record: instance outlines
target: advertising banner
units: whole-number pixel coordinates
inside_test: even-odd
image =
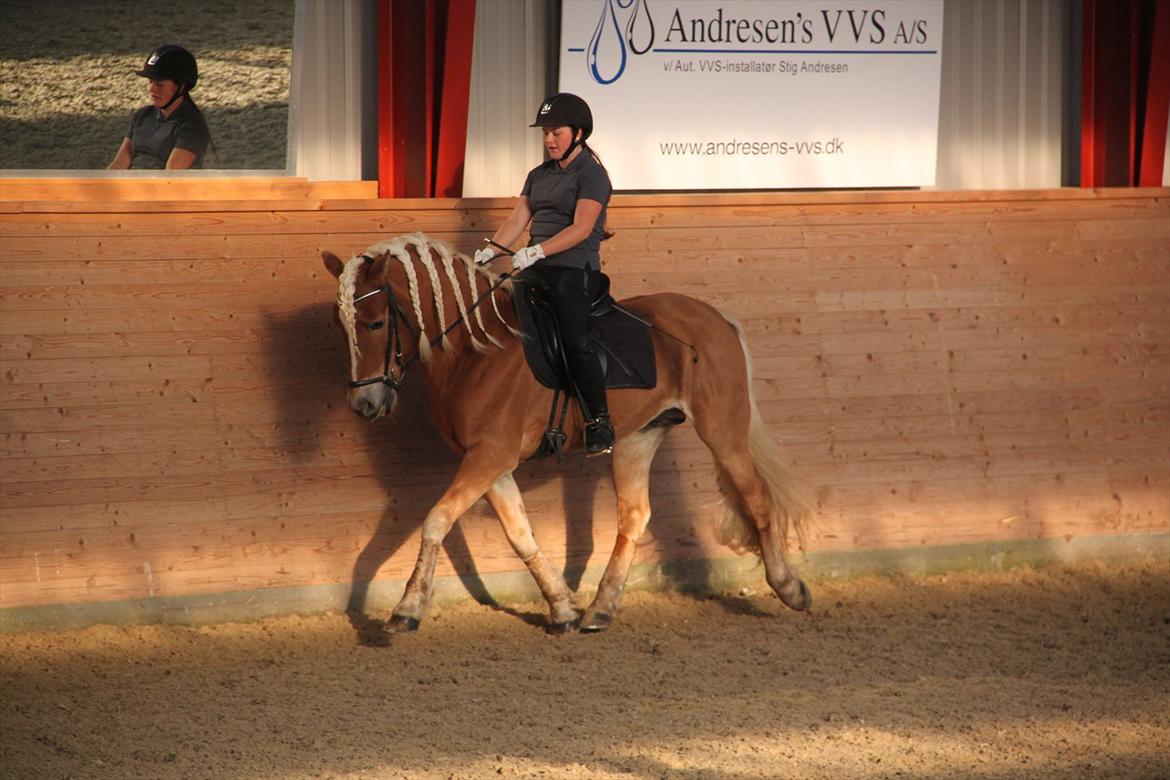
[[[888,0],[884,2],[777,0],[563,0],[560,61],[560,90],[581,95],[593,109],[596,130],[591,141],[619,190],[675,190],[903,187],[933,186],[935,175],[944,0]]]

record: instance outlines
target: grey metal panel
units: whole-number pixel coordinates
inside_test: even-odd
[[[1162,180],[1161,182],[1162,186],[1170,186],[1170,130],[1167,134],[1163,165]],[[1168,127],[1170,127],[1170,117],[1168,117]]]
[[[936,187],[940,189],[1005,189],[1058,187],[1062,185],[1062,114],[1066,100],[1065,60],[1071,4],[1063,0],[994,0],[990,2],[948,0],[945,9]]]
[[[376,156],[377,152],[376,67],[377,6],[374,0],[297,0],[298,17],[294,45],[290,116],[290,156],[294,173],[315,180],[361,180],[363,176],[376,177]]]
[[[519,194],[526,172],[543,160],[543,149],[539,132],[528,129],[540,101],[555,89],[548,72],[547,62],[558,55],[550,43],[549,22],[554,10],[546,0],[478,0],[477,9],[463,193],[469,197],[513,196]]]

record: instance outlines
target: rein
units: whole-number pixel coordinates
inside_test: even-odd
[[[406,370],[419,359],[421,351],[417,349],[407,360],[403,361],[402,342],[398,323],[400,318],[411,335],[418,337],[388,284],[384,284],[353,299],[355,304],[384,292],[387,296],[391,333],[387,340],[383,374],[376,377],[348,382],[348,386],[352,389],[378,384],[385,384],[395,391],[399,390],[404,379]],[[508,272],[504,274],[467,308],[468,315],[484,302],[512,275]],[[464,314],[460,313],[451,324],[429,342],[430,347],[435,347],[452,331],[464,321]],[[375,260],[367,255],[360,255],[369,264]],[[392,364],[397,370],[397,376],[391,373]]]

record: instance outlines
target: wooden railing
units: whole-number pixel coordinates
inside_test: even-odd
[[[423,383],[409,384],[395,419],[373,425],[356,420],[343,403],[347,353],[330,317],[335,286],[318,259],[323,248],[347,256],[391,235],[421,230],[470,252],[508,212],[510,200],[377,201],[365,185],[279,181],[0,181],[0,434],[0,609],[347,584],[367,576],[401,581],[414,562],[421,519],[452,475],[456,461],[433,432]],[[1170,523],[1170,192],[1159,190],[616,196],[604,260],[618,297],[674,289],[709,301],[744,323],[754,354],[756,391],[766,420],[814,491],[821,506],[807,543],[811,552],[923,547],[960,543],[1166,532]],[[604,561],[613,542],[615,512],[605,463],[527,463],[518,474],[543,549],[571,568]],[[689,427],[673,433],[656,459],[652,491],[655,517],[639,561],[726,557],[706,529],[717,493],[708,455]],[[439,574],[505,572],[523,569],[482,502],[458,525]]]

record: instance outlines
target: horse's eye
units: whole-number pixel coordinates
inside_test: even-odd
[[[384,327],[385,323],[384,321],[376,321],[367,325],[369,331],[375,331],[380,329]]]

